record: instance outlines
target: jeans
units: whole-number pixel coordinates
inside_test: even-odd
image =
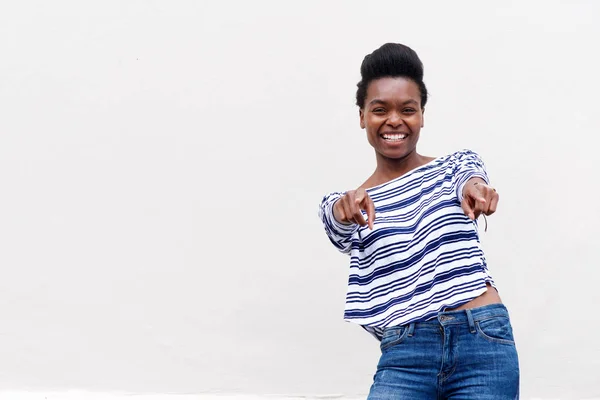
[[[508,312],[503,304],[493,304],[473,309],[445,312],[439,312],[437,319],[400,326],[385,328],[380,346],[382,353],[368,398],[368,400],[382,400],[401,399],[418,400],[423,399],[498,400],[519,399],[519,371],[518,358]]]

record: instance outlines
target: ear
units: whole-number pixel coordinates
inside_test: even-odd
[[[426,109],[422,108],[422,119],[421,128],[425,127],[424,126],[424,116],[425,110]]]
[[[365,129],[364,117],[364,113],[362,109],[359,110],[360,127],[363,129]]]

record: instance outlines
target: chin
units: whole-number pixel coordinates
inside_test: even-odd
[[[387,151],[389,152],[379,152],[381,153],[379,154],[385,158],[393,160],[399,160],[405,158],[408,154],[409,156],[410,152],[391,152]]]

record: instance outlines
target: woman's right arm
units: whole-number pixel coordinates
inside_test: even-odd
[[[358,189],[349,191],[344,193],[334,192],[324,197],[320,205],[319,216],[323,223],[326,232],[330,240],[337,249],[344,253],[349,253],[351,247],[353,234],[358,230],[359,226],[364,226],[368,225],[373,230],[373,222],[375,218],[375,210],[373,202],[364,189]],[[365,210],[367,214],[368,220],[365,220],[361,210]]]

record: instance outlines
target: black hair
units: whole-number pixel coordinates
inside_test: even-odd
[[[361,81],[357,84],[356,103],[359,108],[363,109],[366,98],[368,85],[374,80],[385,77],[404,77],[412,80],[418,85],[421,96],[421,107],[424,107],[427,101],[427,90],[423,80],[423,76],[424,72],[423,65],[416,52],[409,47],[398,43],[386,43],[365,57],[361,66]]]

